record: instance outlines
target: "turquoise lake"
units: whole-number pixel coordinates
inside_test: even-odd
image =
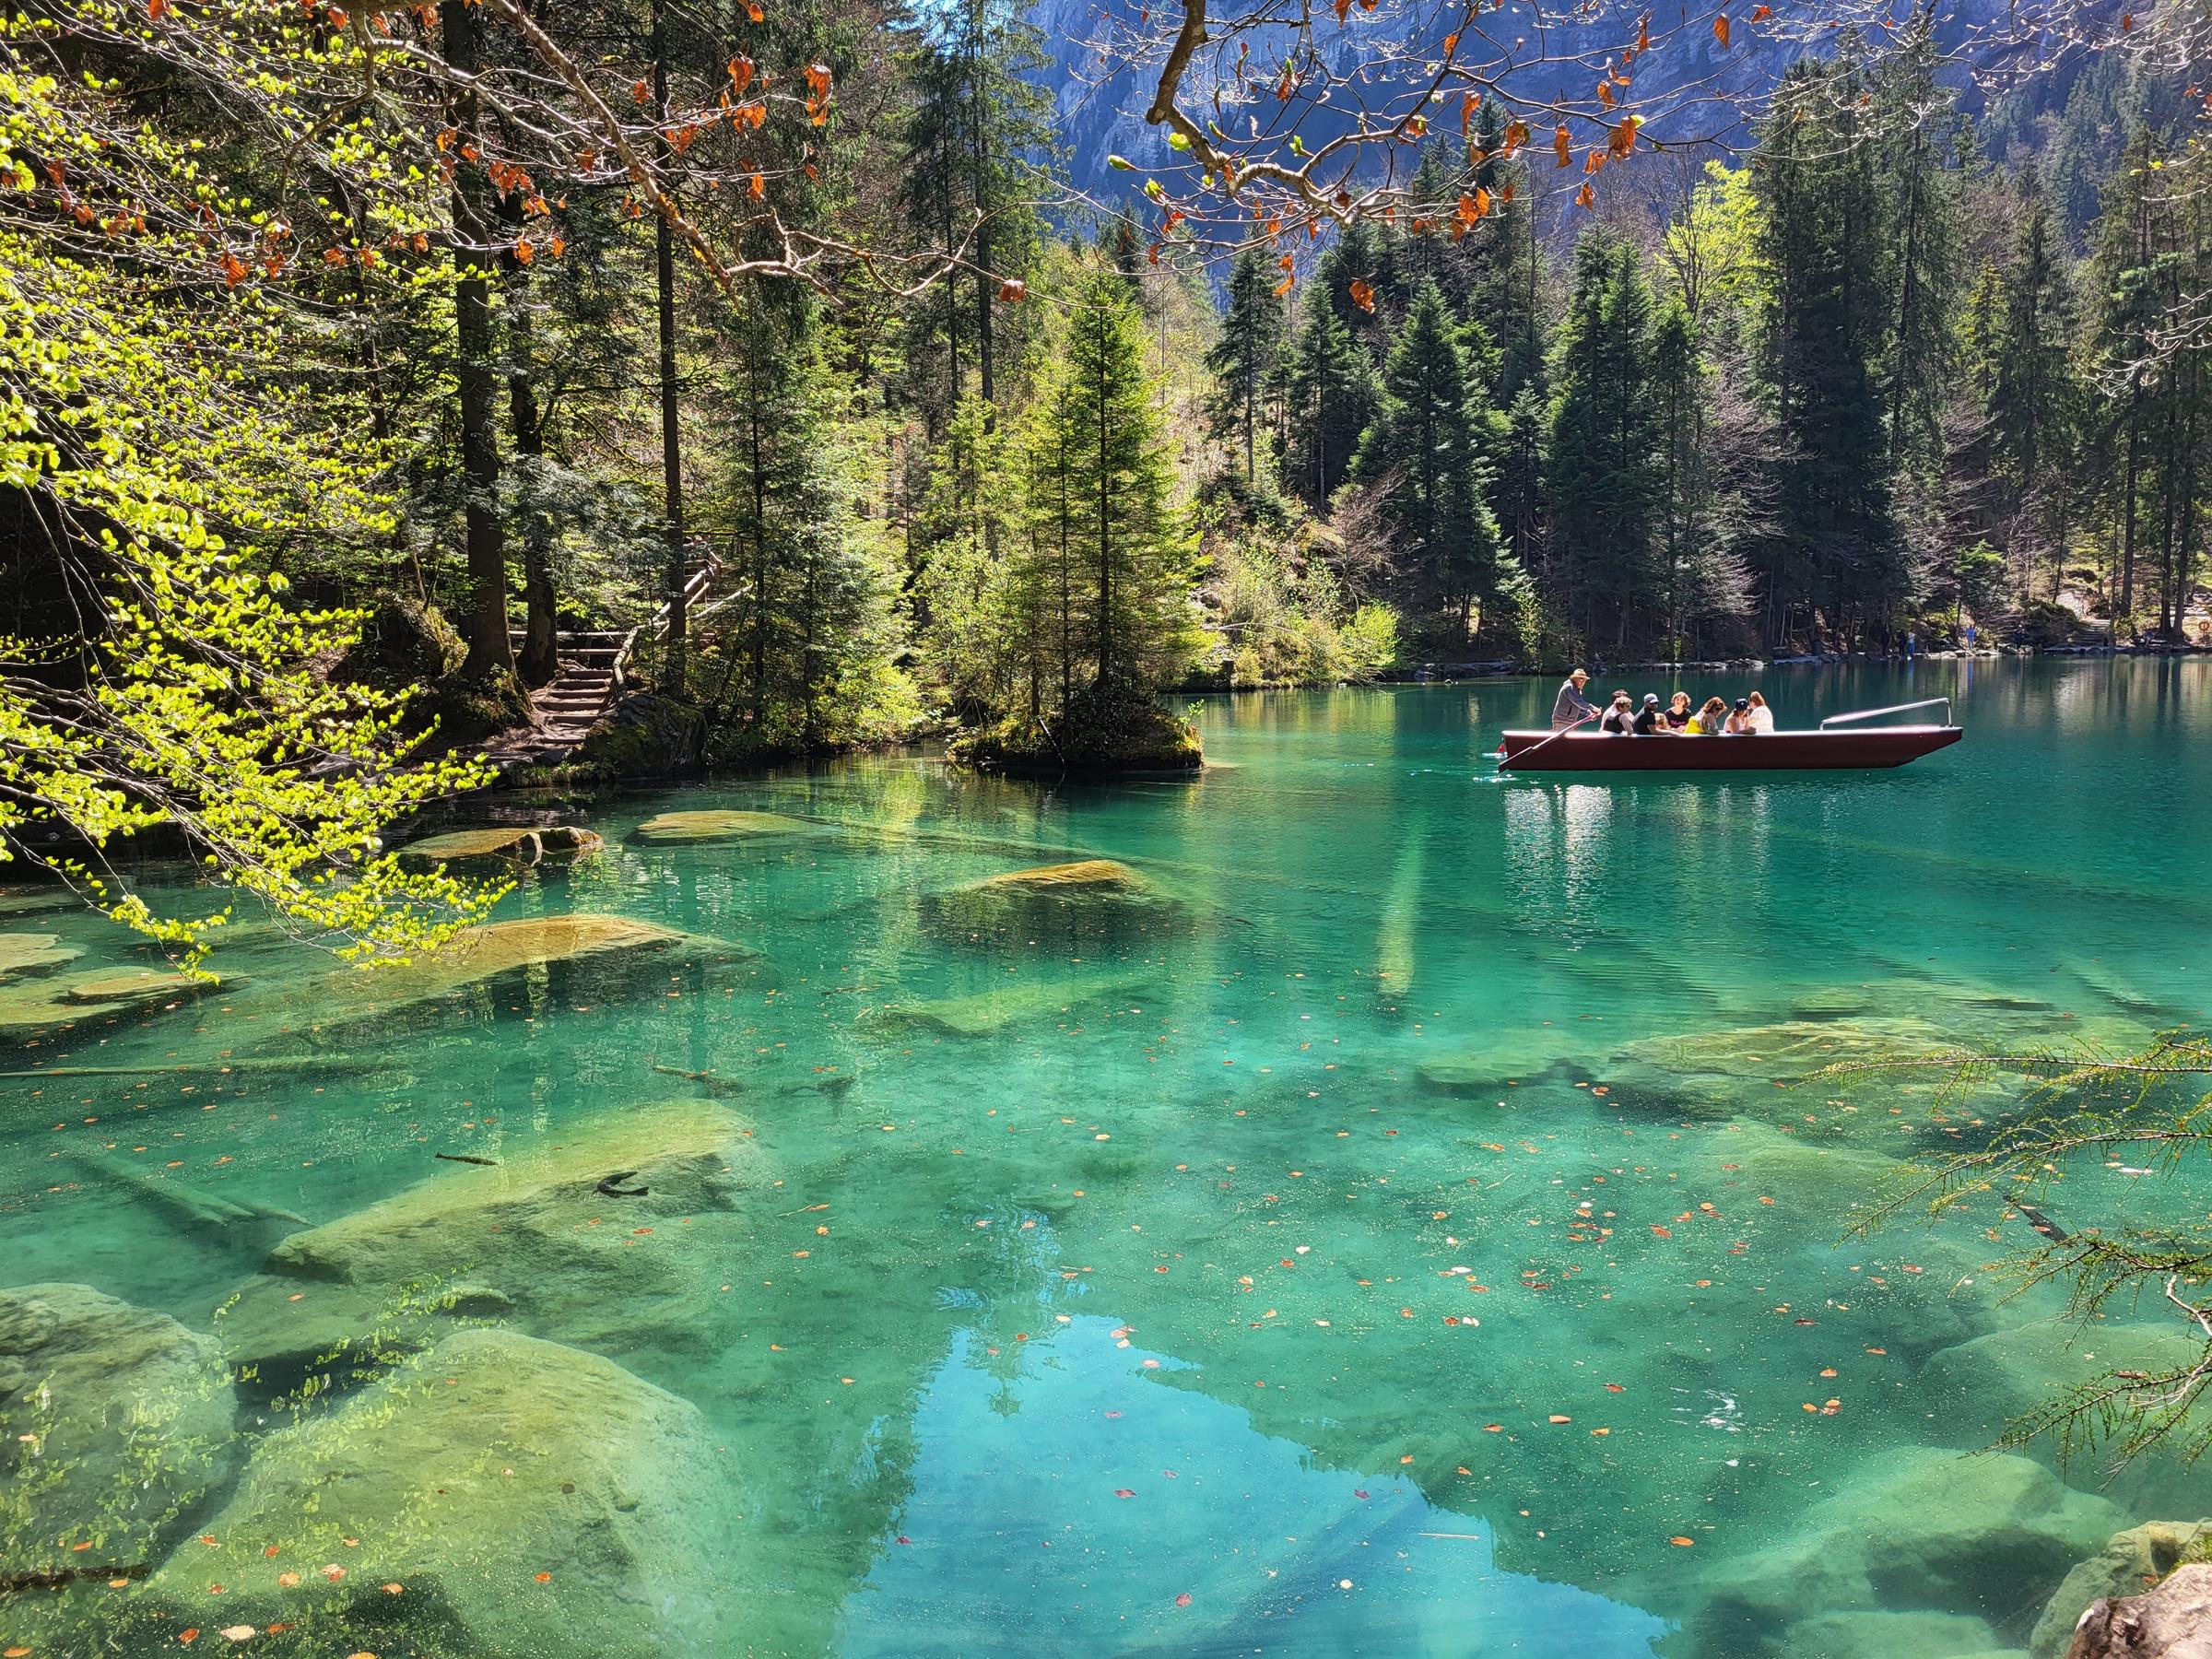
[[[2187,1342],[2149,1301],[2081,1329],[1990,1267],[2038,1240],[1998,1197],[1853,1234],[1911,1159],[1963,1148],[2021,1109],[2017,1079],[1953,1089],[1936,1070],[1806,1079],[1832,1062],[2079,1043],[2119,1053],[2212,1009],[2212,661],[1783,668],[1759,678],[1784,726],[1909,698],[1952,696],[1966,741],[1899,771],[1593,782],[1495,776],[1499,730],[1546,722],[1551,680],[1202,699],[1203,777],[1062,789],[964,775],[905,754],[660,791],[495,797],[428,830],[537,820],[594,829],[606,849],[523,872],[494,922],[586,916],[500,973],[456,961],[365,974],[241,912],[206,994],[79,981],[158,959],[113,926],[20,883],[0,888],[0,935],[53,937],[0,957],[0,1284],[79,1290],[0,1291],[0,1419],[17,1463],[0,1518],[10,1570],[117,1569],[0,1598],[0,1641],[57,1655],[228,1651],[327,1655],[1241,1653],[1844,1658],[2017,1653],[2065,1569],[2125,1525],[2212,1514],[2212,1468],[1973,1453],[2065,1384]],[[2066,1172],[2044,1207],[2072,1230],[2205,1206],[2194,1186],[2100,1163]],[[88,1427],[8,1343],[70,1358],[85,1398],[174,1391]],[[759,814],[700,842],[635,839],[657,814]],[[1094,859],[1124,867],[1041,882],[994,877]]]

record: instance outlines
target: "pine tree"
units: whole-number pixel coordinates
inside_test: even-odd
[[[1432,281],[1419,288],[1382,375],[1381,403],[1353,462],[1352,477],[1382,492],[1397,535],[1401,577],[1416,607],[1432,613],[1455,612],[1465,628],[1476,606],[1495,594],[1501,573],[1497,531],[1487,500],[1489,482],[1480,438],[1488,407],[1479,379],[1470,374],[1441,293]]]
[[[1710,370],[1699,352],[1695,324],[1678,301],[1663,307],[1652,330],[1649,358],[1657,452],[1656,482],[1661,504],[1654,549],[1665,641],[1675,656],[1698,653],[1700,625],[1747,615],[1751,600],[1747,568],[1735,545],[1739,516],[1724,494],[1711,415]]]
[[[1887,319],[1880,375],[1891,464],[1933,477],[1946,454],[1942,414],[1951,373],[1955,334],[1950,323],[1958,287],[1957,169],[1952,137],[1956,122],[1955,99],[1936,78],[1940,61],[1931,9],[1917,10],[1876,74],[1872,105],[1880,147],[1879,191],[1887,208]]]
[[[1655,460],[1660,440],[1653,411],[1650,297],[1631,244],[1601,227],[1586,230],[1577,243],[1572,289],[1554,350],[1547,473],[1549,571],[1567,606],[1569,624],[1588,641],[1619,648],[1627,642],[1632,617],[1662,591],[1653,533],[1663,498]]]
[[[1188,635],[1185,605],[1190,575],[1185,547],[1171,510],[1171,477],[1161,417],[1144,362],[1147,343],[1142,317],[1117,275],[1102,270],[1086,274],[1076,289],[1047,421],[1047,441],[1067,493],[1070,579],[1081,582],[1094,687],[1149,688],[1180,670]]]
[[[2012,549],[2023,571],[2031,567],[2036,551],[2048,550],[2053,594],[2060,583],[2072,513],[2071,475],[2077,430],[2077,387],[2066,345],[2072,333],[2071,305],[2047,198],[2031,171],[2021,181],[2027,197],[2018,244],[2005,282],[2007,300],[1990,406],[1992,447],[2000,471],[2010,485],[2016,514],[2029,534],[2029,546]],[[2123,606],[2130,575],[2123,577]]]
[[[1242,250],[1232,264],[1227,286],[1227,304],[1218,342],[1206,353],[1206,366],[1214,378],[1214,390],[1206,406],[1213,433],[1232,439],[1242,451],[1244,477],[1248,486],[1257,481],[1260,443],[1268,427],[1265,406],[1268,390],[1279,374],[1284,349],[1283,302],[1275,290],[1274,265],[1260,247]]]
[[[1310,292],[1305,318],[1294,344],[1289,379],[1290,428],[1286,467],[1291,488],[1312,507],[1321,511],[1347,477],[1360,439],[1373,415],[1379,392],[1371,362],[1355,343],[1324,290]]]
[[[1779,529],[1763,571],[1771,637],[1825,628],[1847,638],[1865,621],[1883,625],[1908,588],[1902,541],[1895,524],[1881,395],[1875,369],[1885,334],[1885,297],[1877,275],[1877,201],[1869,145],[1861,124],[1861,80],[1849,52],[1830,65],[1799,62],[1783,76],[1751,164],[1753,191],[1760,206],[1759,249],[1767,279],[1762,301],[1763,373],[1782,441]]]

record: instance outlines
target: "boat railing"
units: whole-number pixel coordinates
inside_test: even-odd
[[[1949,697],[1938,697],[1903,704],[1833,715],[1821,720],[1820,729],[1896,713],[1938,706],[1945,710],[1943,724],[1947,727],[1952,725]]]

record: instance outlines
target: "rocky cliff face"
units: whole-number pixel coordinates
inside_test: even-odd
[[[1507,68],[1500,83],[1519,99],[1587,100],[1601,66],[1637,38],[1640,20],[1653,13],[1654,50],[1636,63],[1627,105],[1646,115],[1648,133],[1661,140],[1742,139],[1741,122],[1799,55],[1828,51],[1838,31],[1798,11],[1789,34],[1739,18],[1724,50],[1703,17],[1615,0],[1571,8],[1513,0],[1485,18],[1484,33]],[[1109,168],[1107,156],[1119,153],[1141,168],[1165,169],[1176,160],[1160,132],[1143,120],[1157,84],[1157,60],[1131,64],[1131,38],[1152,8],[1128,0],[1039,0],[1030,13],[1053,59],[1053,83],[1073,183],[1104,206],[1132,200],[1131,175]],[[2008,69],[2030,74],[2048,56],[2047,42],[2013,20],[2002,0],[1962,0],[1941,8],[1937,33],[1959,83]],[[1433,8],[1400,0],[1383,0],[1371,12],[1354,6],[1339,25],[1320,6],[1319,42],[1340,73],[1390,47],[1437,46],[1439,32],[1449,26]],[[1193,87],[1219,94],[1213,119],[1232,135],[1269,127],[1280,118],[1265,68],[1246,89],[1193,76]],[[1312,148],[1352,118],[1347,94],[1329,107],[1315,107],[1299,127],[1306,146]],[[1253,64],[1269,64],[1292,37],[1287,29],[1243,34]],[[1843,4],[1821,8],[1836,19],[1865,14],[1877,39],[1884,35],[1879,9]],[[1373,88],[1369,100],[1379,104],[1386,88]]]

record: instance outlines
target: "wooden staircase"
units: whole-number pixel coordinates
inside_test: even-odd
[[[657,640],[666,621],[669,607],[665,602],[645,623],[628,630],[560,630],[556,637],[557,675],[531,696],[535,724],[509,729],[487,740],[483,752],[501,773],[529,765],[558,765],[567,760],[623,693],[639,646]],[[711,556],[698,559],[685,585],[686,606],[697,608],[718,569]],[[519,656],[525,632],[511,629],[512,645]]]

